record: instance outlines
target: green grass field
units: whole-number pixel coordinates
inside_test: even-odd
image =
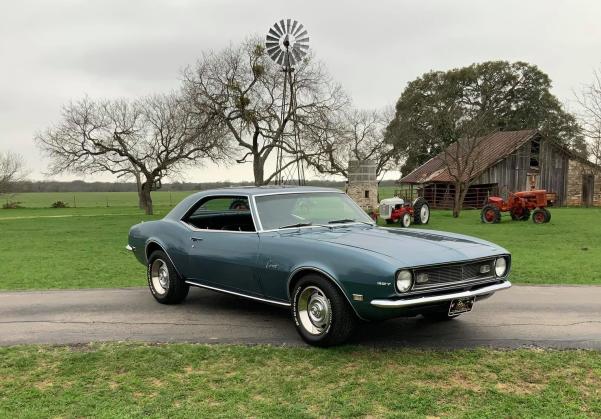
[[[395,349],[381,350],[349,347],[334,349],[216,346],[182,344],[152,345],[115,343],[67,347],[21,346],[0,349],[0,417],[242,417],[479,417],[601,417],[601,353],[590,351],[558,351],[524,350],[508,351],[480,350],[436,351]]]
[[[136,207],[135,194],[129,194],[129,199],[115,192],[123,206],[92,207],[99,194],[92,192],[90,196],[81,193],[81,200],[91,206],[64,209],[30,208],[11,210],[0,210],[0,290],[141,286],[145,284],[144,268],[125,249],[128,230],[133,224],[162,217],[170,208],[167,196],[155,194],[156,215],[146,216]],[[453,219],[448,211],[433,211],[430,225],[417,227],[462,233],[486,239],[505,247],[513,253],[512,281],[516,283],[545,284],[601,284],[601,209],[559,208],[553,210],[550,224],[535,225],[531,222],[512,222],[507,215],[499,225],[485,225],[479,222],[479,211],[464,211],[459,219]],[[28,202],[33,206],[56,200],[56,195],[46,194],[29,198],[29,194],[23,194],[24,203]],[[179,200],[190,192],[179,195]]]

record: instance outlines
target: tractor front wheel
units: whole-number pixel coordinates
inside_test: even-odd
[[[550,214],[546,209],[542,209],[538,208],[533,211],[532,216],[532,221],[536,224],[540,224],[548,222],[550,218]]]
[[[481,221],[488,224],[495,223],[500,223],[500,212],[499,208],[493,205],[486,205],[482,208],[481,215]]]

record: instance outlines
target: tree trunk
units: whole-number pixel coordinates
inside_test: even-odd
[[[453,217],[455,218],[459,217],[463,204],[469,185],[465,183],[461,182],[456,182],[455,185],[454,197],[453,212]]]
[[[260,186],[264,185],[264,164],[260,156],[261,155],[254,155],[253,158],[253,168],[254,180],[255,186]]]
[[[142,184],[140,174],[137,170],[134,173],[134,174],[136,181],[137,190],[139,199],[139,209],[144,209],[144,203],[142,197]]]
[[[139,201],[141,206],[144,210],[147,215],[153,215],[153,205],[151,195],[151,187],[153,183],[153,179],[147,179],[144,183],[143,182],[139,191]]]

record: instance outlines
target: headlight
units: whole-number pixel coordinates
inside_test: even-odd
[[[507,263],[506,258],[502,257],[496,259],[495,264],[495,272],[496,276],[500,277],[505,275],[507,270]]]
[[[413,281],[413,276],[410,270],[399,270],[396,276],[396,287],[399,292],[406,292],[412,287]]]

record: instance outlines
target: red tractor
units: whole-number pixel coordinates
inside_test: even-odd
[[[496,223],[500,222],[501,212],[510,212],[512,220],[527,221],[532,214],[533,223],[540,224],[549,222],[551,218],[551,214],[546,208],[548,204],[546,190],[531,190],[529,191],[523,191],[509,194],[509,198],[506,203],[503,198],[494,196],[488,198],[487,204],[482,208],[481,215],[481,219],[483,223]]]

